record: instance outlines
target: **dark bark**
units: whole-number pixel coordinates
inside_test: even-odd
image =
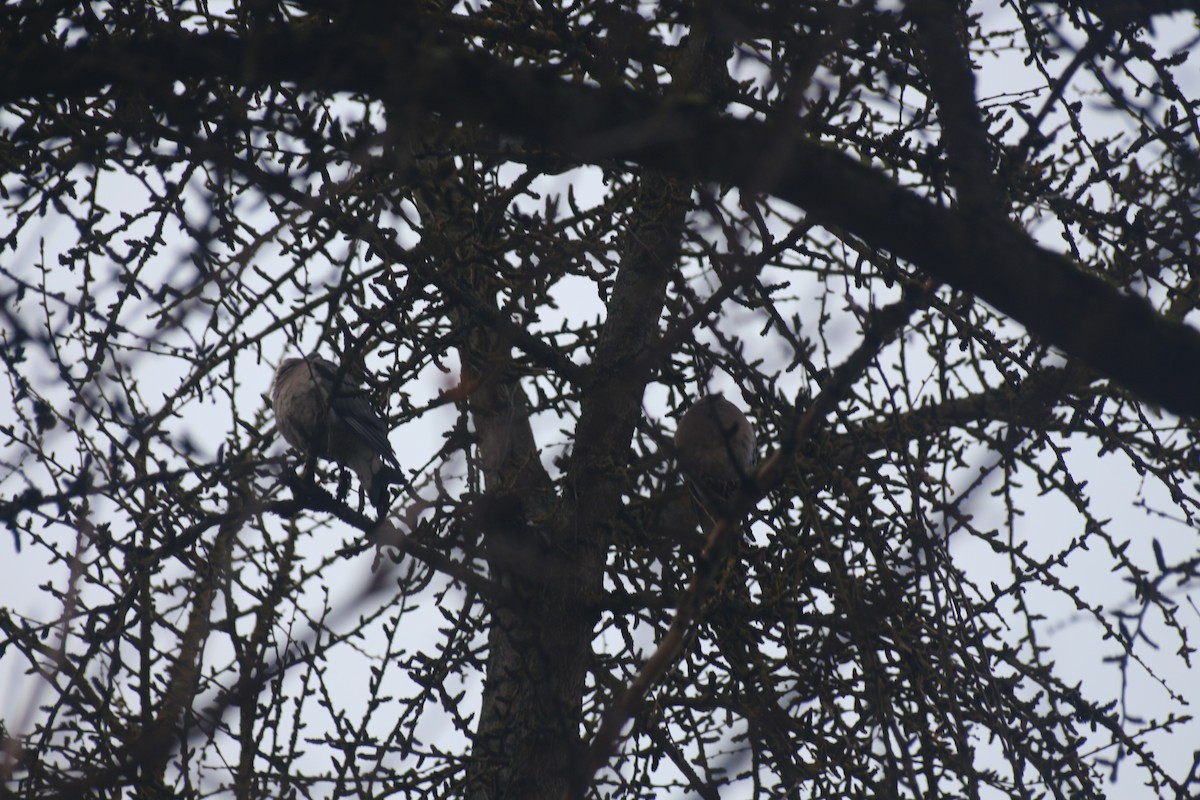
[[[247,40],[224,34],[194,34],[163,26],[147,26],[144,36],[64,48],[33,40],[0,67],[0,104],[53,95],[81,96],[112,84],[136,86],[155,102],[171,103],[171,82],[218,78],[251,87],[287,81],[309,90],[363,92],[409,109],[420,109],[478,122],[549,145],[583,161],[628,160],[694,181],[722,181],[752,192],[769,192],[807,209],[815,220],[850,232],[966,292],[973,293],[1026,326],[1032,332],[1148,400],[1183,416],[1200,413],[1199,332],[1158,315],[1143,299],[1127,295],[1064,256],[1042,248],[1014,223],[939,206],[905,189],[886,176],[786,125],[731,118],[685,98],[663,100],[633,91],[571,84],[549,72],[508,66],[493,58],[440,45],[424,20],[395,17],[377,9],[367,28],[363,18],[264,31]]]

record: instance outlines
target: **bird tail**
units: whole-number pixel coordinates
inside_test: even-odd
[[[383,463],[373,474],[368,491],[368,499],[382,515],[390,505],[391,498],[388,490],[390,485],[397,484],[407,487],[411,485],[401,469]]]

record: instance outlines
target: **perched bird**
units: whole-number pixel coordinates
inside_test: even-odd
[[[689,479],[698,499],[711,517],[726,515],[733,510],[731,506],[745,480],[752,473],[756,460],[756,440],[753,428],[743,411],[719,394],[703,396],[682,415],[674,436],[674,447],[680,467]]]
[[[388,428],[368,402],[365,392],[342,373],[336,364],[315,354],[306,357],[285,359],[276,370],[271,389],[271,400],[279,432],[288,443],[302,452],[346,466],[355,472],[371,503],[382,513],[389,505],[388,484],[406,482],[388,438]]]

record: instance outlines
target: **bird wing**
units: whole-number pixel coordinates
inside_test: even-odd
[[[318,358],[311,361],[314,371],[331,389],[330,407],[332,412],[386,462],[397,466],[397,460],[389,440],[387,427],[368,401],[366,392],[349,381],[346,375],[339,375],[338,367],[326,359]]]

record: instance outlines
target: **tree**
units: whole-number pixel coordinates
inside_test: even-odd
[[[72,2],[11,5],[0,22],[4,235],[2,352],[13,409],[4,422],[3,516],[13,537],[8,569],[45,573],[38,598],[59,608],[0,610],[0,656],[35,675],[5,710],[4,775],[19,796],[569,796],[1100,797],[1121,766],[1160,796],[1191,797],[1200,785],[1200,757],[1178,758],[1196,691],[1170,674],[1191,664],[1189,616],[1200,556],[1194,537],[1200,336],[1185,322],[1197,307],[1198,91],[1184,76],[1196,20],[1187,3],[1013,4],[977,9],[944,0],[880,3],[332,3],[253,0],[220,11],[206,3],[102,8]],[[379,521],[344,474],[279,446],[263,391],[282,357],[312,350],[337,358],[387,416],[412,485]],[[672,421],[700,395],[721,389],[755,420],[764,462],[721,520],[700,516],[672,460]],[[1055,633],[1071,611],[1104,661],[1084,676],[1063,665]],[[1105,476],[1137,474],[1133,514],[1108,518]]]

